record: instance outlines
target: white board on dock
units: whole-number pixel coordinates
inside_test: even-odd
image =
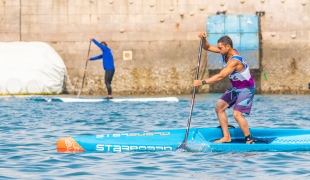
[[[36,98],[31,100],[53,102],[102,102],[106,101],[117,102],[123,102],[127,101],[132,102],[178,102],[179,100],[178,98],[174,97],[166,97],[148,98],[124,98],[106,99],[93,99],[75,98],[71,98],[67,97],[69,98]]]

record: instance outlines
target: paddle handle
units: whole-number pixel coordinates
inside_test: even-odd
[[[91,43],[92,39],[90,39],[89,47],[88,52],[86,63],[85,65],[83,75],[84,73],[82,83],[80,90],[79,90],[77,98],[79,98],[80,94],[84,84],[84,81],[86,74],[87,67],[89,55],[90,53]]]
[[[186,132],[184,139],[182,143],[178,148],[186,149],[186,144],[188,137],[190,126],[192,114],[195,100],[196,88],[196,86],[193,87],[193,88],[191,104],[190,113],[188,119],[187,125]],[[201,57],[202,49],[203,38],[201,38],[200,41],[199,51],[197,64],[196,69],[196,71],[195,80],[199,79],[198,78],[200,66]]]

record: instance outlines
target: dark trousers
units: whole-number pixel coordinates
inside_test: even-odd
[[[108,93],[108,95],[112,95],[112,91],[111,82],[112,82],[115,70],[106,70],[105,73],[105,82]]]

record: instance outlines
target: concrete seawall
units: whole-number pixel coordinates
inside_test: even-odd
[[[310,94],[308,83],[310,79],[310,0],[259,0],[255,1],[245,0],[222,0],[218,1],[204,0],[43,0],[0,0],[0,38],[2,42],[21,41],[42,41],[51,45],[61,56],[67,68],[68,76],[66,93],[75,94],[80,90],[90,37],[106,41],[114,54],[116,71],[112,84],[114,95],[145,94],[149,95],[158,94],[187,94],[191,92],[198,54],[199,40],[197,34],[202,31],[206,31],[206,21],[208,16],[224,11],[228,14],[255,14],[260,11],[265,13],[260,17],[261,43],[260,68],[252,70],[257,86],[257,93],[275,93]],[[88,63],[87,75],[83,90],[81,95],[105,95],[104,72],[100,61]],[[201,72],[199,78],[207,78],[220,70],[209,70],[207,60],[208,54],[204,50],[202,57]],[[200,88],[198,92],[222,92],[230,83],[225,80],[219,83]],[[92,43],[90,56],[99,55],[101,51]],[[123,51],[132,51],[132,60],[124,60]]]

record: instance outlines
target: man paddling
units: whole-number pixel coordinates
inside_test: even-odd
[[[199,38],[203,38],[203,49],[216,53],[220,53],[222,55],[222,59],[224,67],[219,73],[207,79],[203,80],[194,80],[194,86],[199,86],[207,84],[211,84],[219,81],[228,76],[231,82],[232,86],[226,90],[217,103],[215,107],[219,122],[221,126],[224,137],[214,142],[221,143],[231,142],[231,137],[229,133],[228,126],[228,119],[225,110],[230,107],[234,105],[233,111],[233,115],[243,132],[245,137],[246,143],[254,143],[249,129],[248,124],[242,113],[250,114],[252,104],[255,91],[255,84],[254,80],[251,76],[249,66],[245,63],[240,55],[236,49],[233,49],[233,43],[230,37],[226,36],[221,37],[218,41],[218,46],[211,46],[206,40],[206,36],[203,32],[198,34]]]
[[[111,82],[112,82],[115,70],[113,56],[110,48],[108,48],[107,43],[103,41],[100,43],[96,40],[93,38],[90,39],[102,50],[102,54],[91,58],[87,57],[88,60],[97,60],[102,58],[102,64],[105,71],[105,82],[108,93],[108,96],[104,99],[113,99],[112,92]]]

